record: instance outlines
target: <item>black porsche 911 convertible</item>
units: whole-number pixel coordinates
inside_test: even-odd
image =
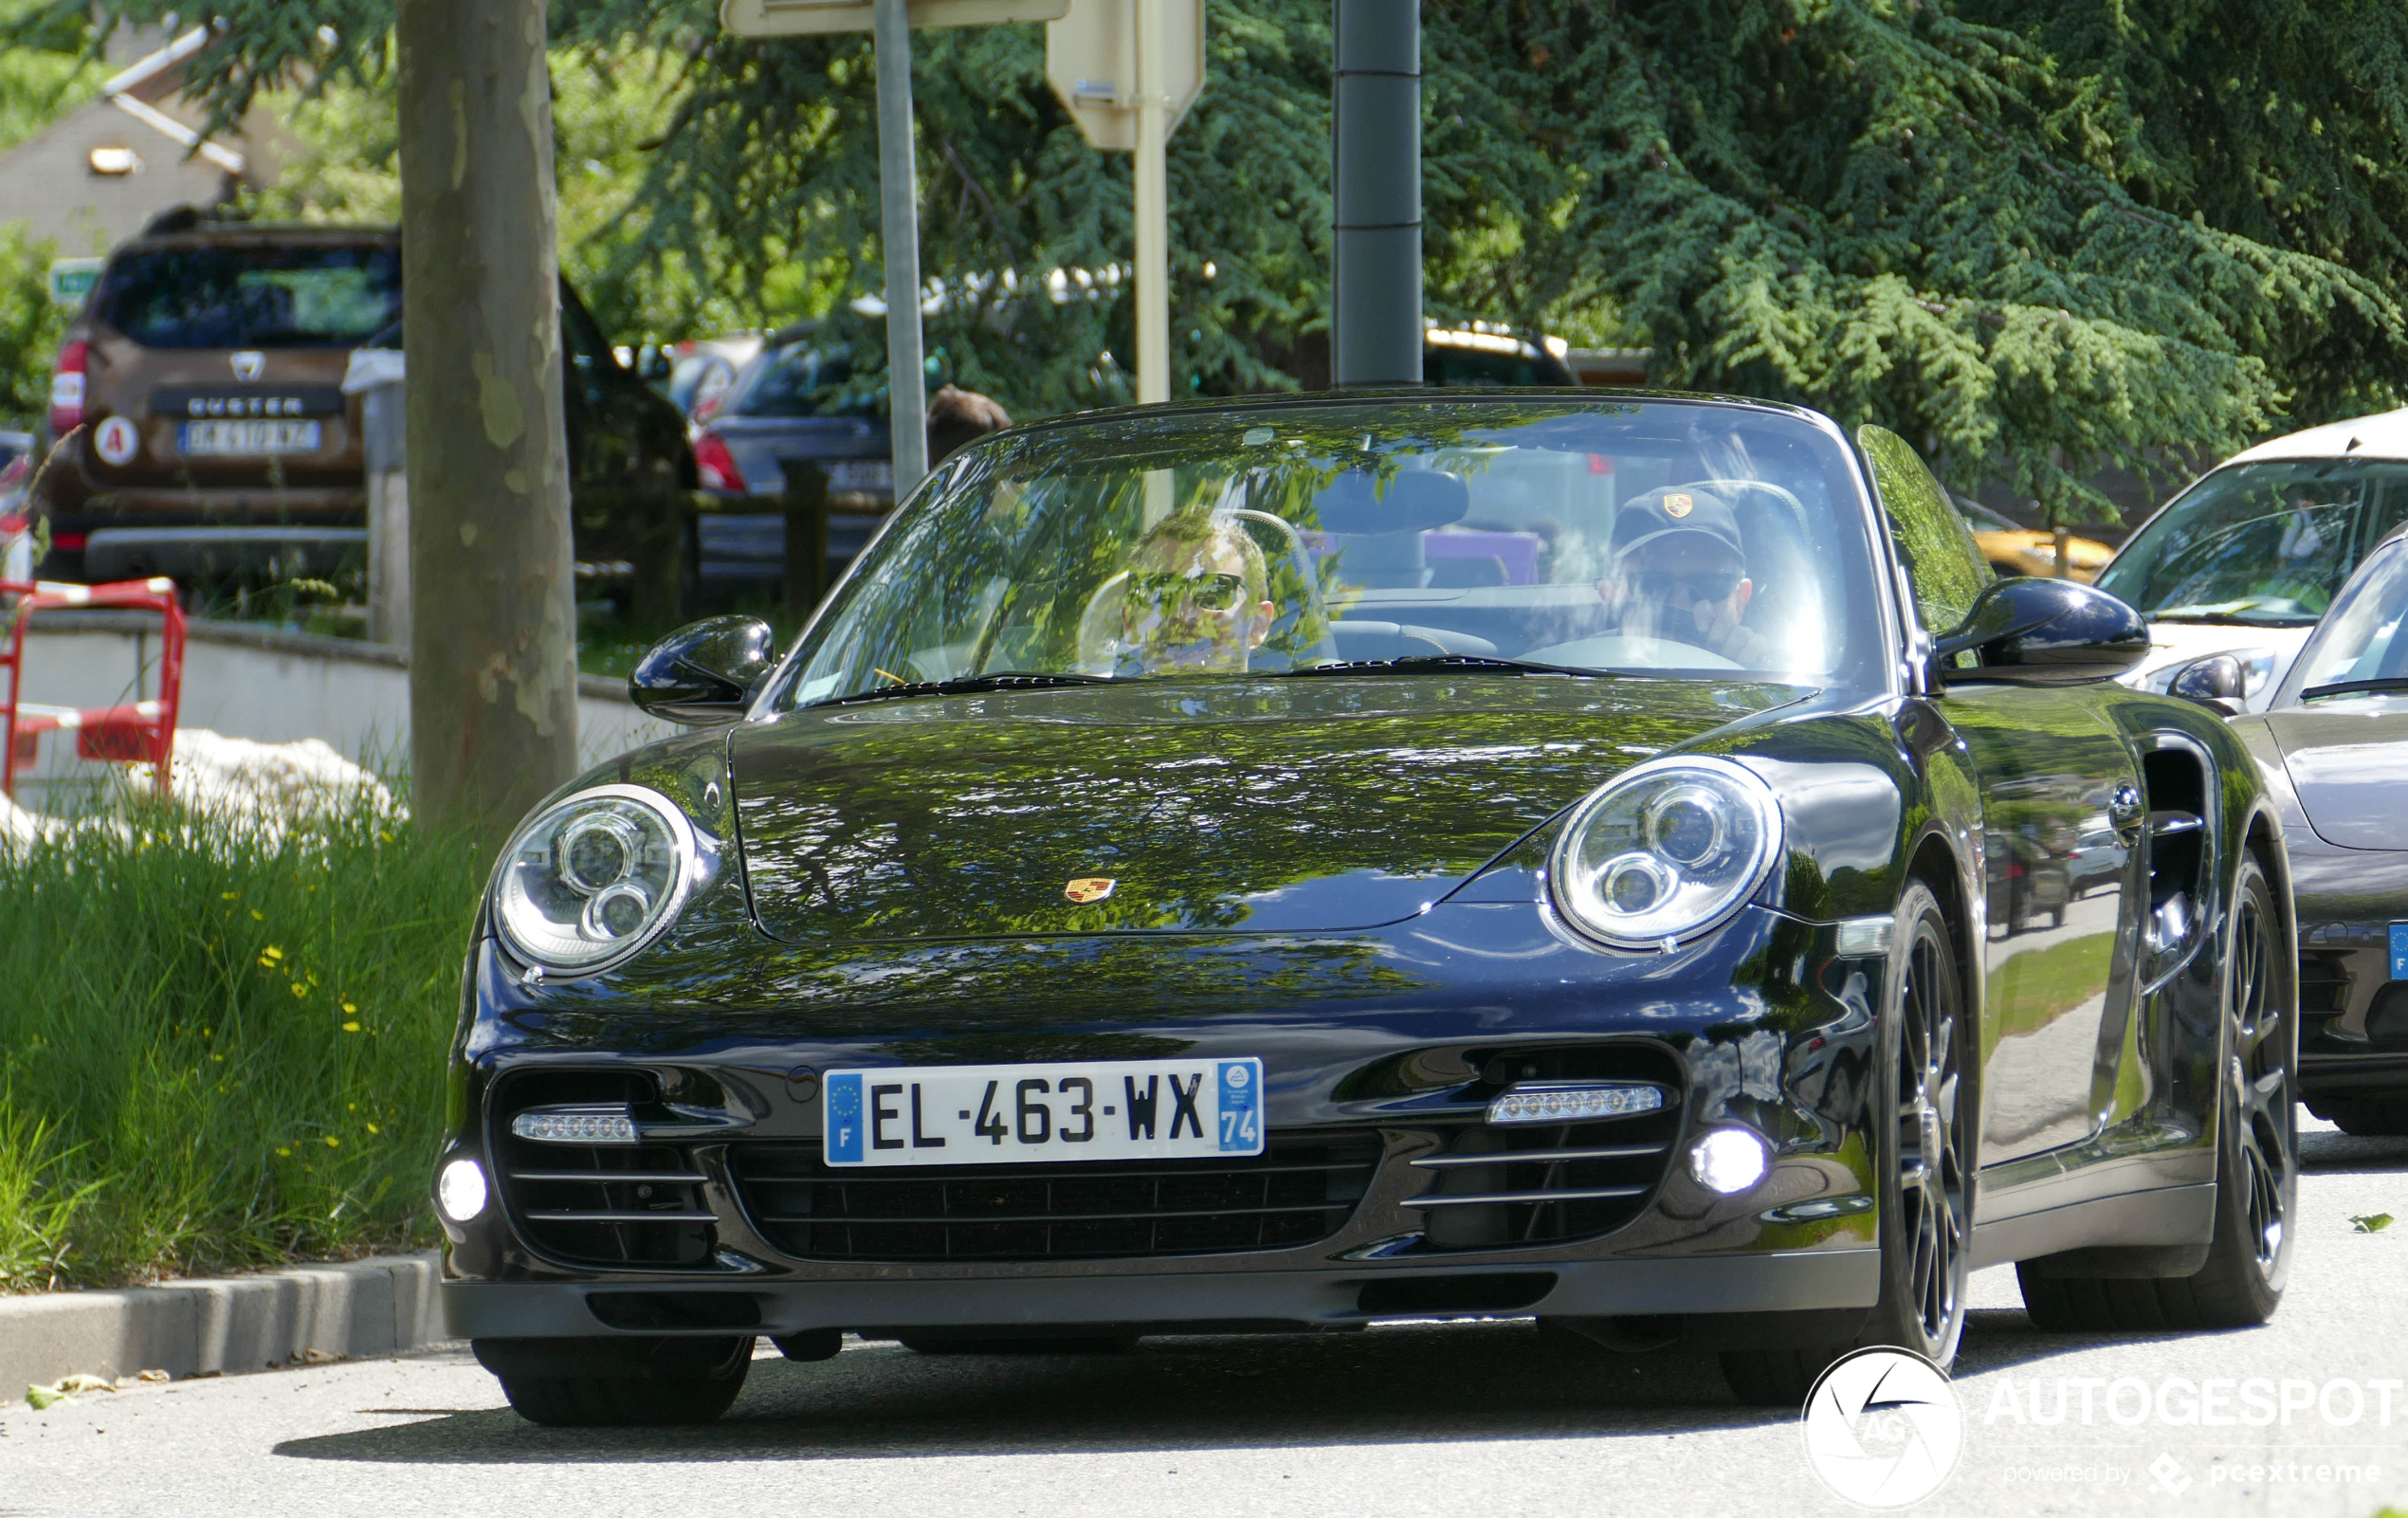
[[[448,1240],[445,1312],[527,1417],[556,1423],[698,1421],[731,1404],[761,1335],[799,1361],[835,1354],[845,1330],[941,1350],[1122,1346],[1146,1333],[1351,1329],[1380,1319],[1532,1315],[1560,1343],[1715,1352],[1743,1399],[1791,1401],[1851,1345],[1893,1344],[1951,1361],[1973,1268],[2012,1260],[2044,1326],[2162,1328],[2260,1322],[2284,1289],[2295,1183],[2295,949],[2280,819],[2235,735],[2205,705],[2116,686],[2148,641],[2122,602],[2070,580],[1993,580],[1941,488],[1900,438],[1780,406],[1704,397],[1420,392],[1158,407],[1019,428],[966,449],[903,505],[782,658],[762,625],[718,618],[655,647],[631,682],[646,708],[702,728],[593,771],[535,811],[498,864],[469,960],[435,1197]],[[2107,833],[2122,861],[2076,893],[2067,861]]]

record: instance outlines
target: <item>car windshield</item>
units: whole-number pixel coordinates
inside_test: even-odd
[[[2368,690],[2367,683],[2392,683],[2408,693],[2408,637],[2401,636],[2401,623],[2408,618],[2408,542],[2393,542],[2378,550],[2347,587],[2296,661],[2273,704],[2296,704],[2303,696],[2341,685]]]
[[[868,417],[884,415],[885,397],[883,376],[874,388],[854,384],[851,361],[840,344],[832,349],[809,340],[790,343],[766,352],[738,378],[721,411],[734,415],[782,417]]]
[[[2367,550],[2408,515],[2408,464],[2384,461],[2314,460],[2253,464],[2214,471],[2136,533],[2096,582],[2151,619],[2305,627],[2318,620]]]
[[[169,349],[346,347],[359,345],[398,320],[402,311],[399,249],[379,244],[344,246],[241,246],[148,248],[128,252],[110,265],[96,308],[101,320],[139,345]]]
[[[1812,683],[1880,679],[1879,629],[1859,472],[1836,434],[1798,414],[1720,403],[1432,399],[1173,411],[1031,429],[969,450],[903,511],[857,563],[790,663],[778,700],[789,706],[867,696],[885,689],[1025,675],[1063,681],[1197,678],[1428,668],[1633,672],[1726,678],[1732,670]]]

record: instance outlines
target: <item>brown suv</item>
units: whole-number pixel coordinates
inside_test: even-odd
[[[323,575],[364,555],[366,504],[362,396],[341,392],[352,350],[398,344],[402,309],[400,236],[391,229],[256,225],[208,220],[187,210],[165,217],[114,251],[64,339],[54,376],[49,423],[62,453],[44,471],[34,507],[51,529],[45,577],[98,581],[163,574],[189,580],[247,575]],[[682,415],[622,363],[565,281],[561,288],[566,413],[579,576],[627,579],[637,563],[676,565],[692,514],[695,469]]]

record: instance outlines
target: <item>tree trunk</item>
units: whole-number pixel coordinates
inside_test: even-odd
[[[497,844],[533,803],[575,773],[576,661],[572,537],[563,408],[551,111],[543,0],[400,0],[397,10],[411,566],[411,745],[415,807],[423,816],[472,826]]]

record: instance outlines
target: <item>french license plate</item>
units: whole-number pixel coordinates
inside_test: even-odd
[[[2396,980],[2408,979],[2408,923],[2391,923],[2388,931],[2389,978]]]
[[[830,490],[862,493],[892,491],[893,479],[891,460],[841,460],[826,465]]]
[[[1250,1058],[903,1068],[830,1071],[823,1089],[825,1158],[830,1165],[890,1166],[986,1164],[1195,1158],[1261,1154],[1264,1141],[1261,1060]]]
[[[317,451],[320,448],[321,423],[316,420],[206,420],[182,423],[179,429],[179,451],[188,456],[256,456]]]

